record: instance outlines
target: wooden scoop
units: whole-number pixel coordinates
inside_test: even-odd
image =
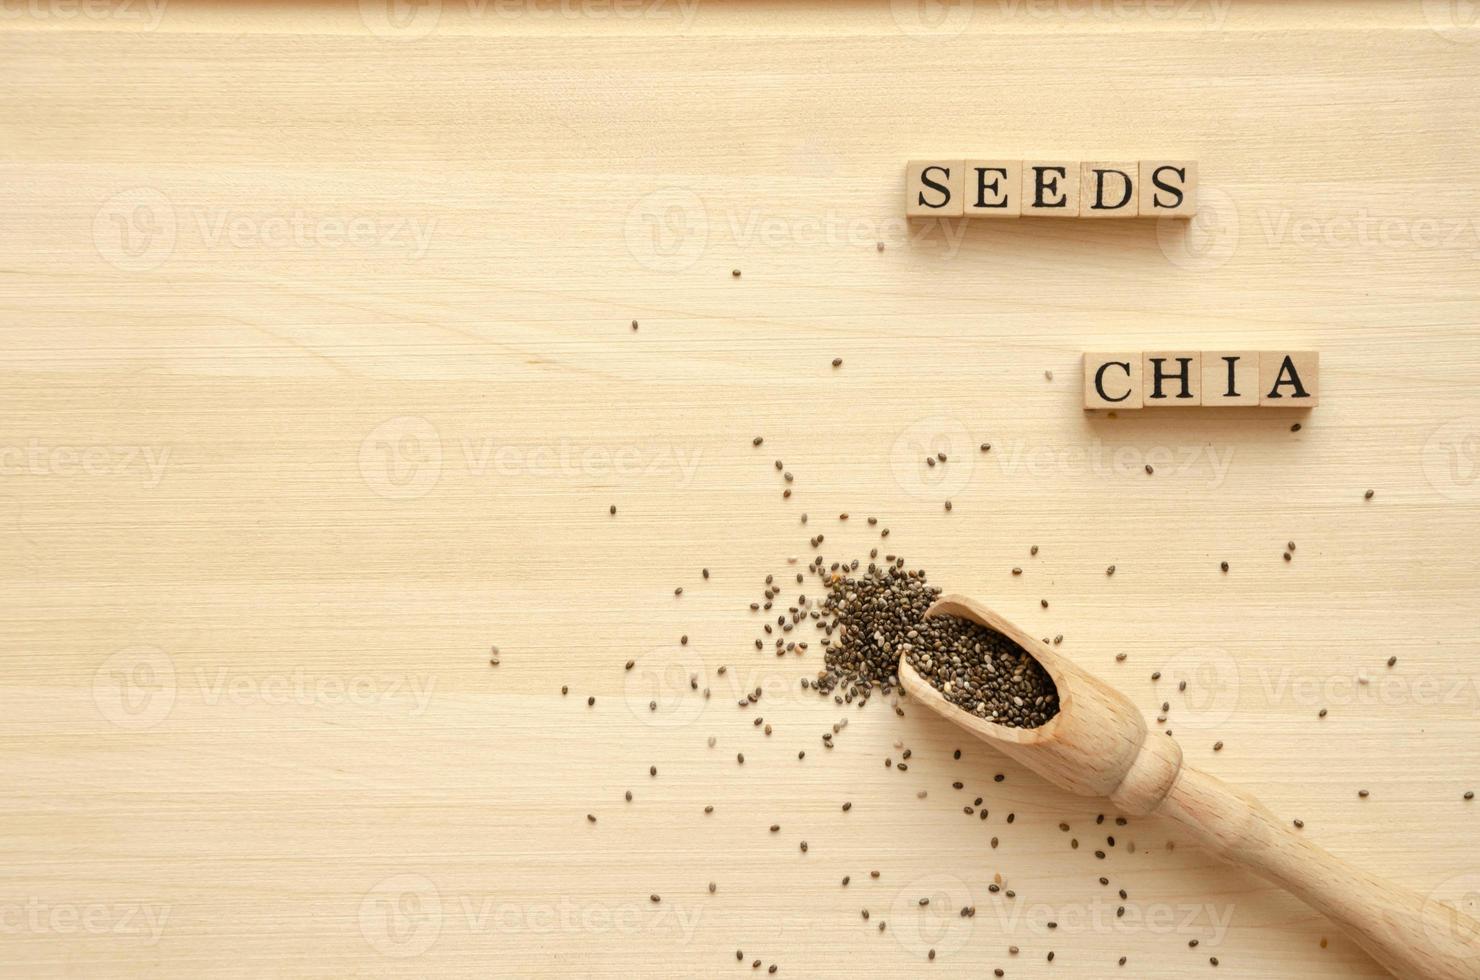
[[[1148,731],[1141,713],[1127,698],[988,609],[967,598],[952,595],[934,602],[926,616],[948,614],[966,619],[1011,638],[1041,664],[1057,686],[1060,712],[1039,729],[1006,727],[978,718],[950,703],[902,658],[898,668],[901,684],[912,697],[1056,785],[1081,796],[1106,797],[1123,812],[1135,815],[1160,814],[1179,822],[1198,844],[1222,859],[1243,866],[1293,894],[1344,928],[1351,938],[1395,976],[1428,980],[1475,980],[1480,977],[1480,922],[1449,906],[1352,867],[1308,841],[1289,824],[1279,821],[1253,797],[1183,763],[1181,748],[1172,738]]]

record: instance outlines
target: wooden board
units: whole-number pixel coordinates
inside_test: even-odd
[[[887,548],[1035,630],[1167,722],[1193,762],[1253,791],[1332,852],[1443,898],[1476,893],[1480,777],[1477,240],[1480,35],[1433,5],[1255,3],[1075,10],[1014,5],[812,4],[515,7],[229,4],[180,1],[93,18],[57,3],[0,24],[0,167],[8,197],[0,232],[0,919],[0,972],[15,976],[750,976],[753,957],[788,977],[911,976],[928,965],[950,974],[1069,977],[1198,975],[1216,954],[1221,977],[1374,977],[1376,969],[1314,913],[1252,877],[1220,868],[1157,821],[1132,821],[1100,862],[1099,805],[1057,792],[922,714],[821,704],[797,685],[819,658],[758,655],[749,603],[792,556],[864,557],[886,524]],[[900,162],[938,152],[1199,160],[1198,218],[1190,222],[903,221]],[[1322,406],[1297,419],[1258,409],[1088,417],[1079,406],[1082,351],[1284,347],[1321,351]],[[986,889],[1000,872],[1017,904]],[[989,820],[961,813],[980,795]]]

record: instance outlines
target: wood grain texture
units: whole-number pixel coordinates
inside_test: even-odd
[[[1138,816],[1154,814],[1178,821],[1198,845],[1218,857],[1276,883],[1320,911],[1396,977],[1466,980],[1480,959],[1480,924],[1456,905],[1448,905],[1344,862],[1305,839],[1302,826],[1279,820],[1255,797],[1185,763],[1180,745],[1165,732],[1151,733],[1137,707],[1112,687],[1055,652],[1052,643],[1038,639],[968,596],[944,595],[931,606],[927,616],[958,616],[1000,634],[1041,663],[1057,691],[1060,711],[1043,725],[1027,730],[997,723],[960,708],[916,672],[910,657],[900,656],[898,679],[915,707],[924,707],[1061,788],[1080,795],[1106,798],[1121,812]],[[1176,681],[1180,693],[1195,679]]]
[[[1134,817],[1100,862],[1095,807],[960,739],[926,712],[841,709],[798,690],[819,658],[758,655],[749,601],[822,531],[829,560],[866,556],[883,521],[889,549],[1044,635],[1155,718],[1162,700],[1189,762],[1304,820],[1307,839],[1422,893],[1473,903],[1480,879],[1480,810],[1460,797],[1480,785],[1480,402],[1478,33],[1435,4],[1191,4],[1172,10],[975,3],[929,18],[913,5],[737,3],[616,8],[425,4],[400,21],[373,5],[175,2],[154,18],[69,16],[60,4],[0,22],[0,174],[8,191],[0,267],[0,973],[21,976],[672,976],[747,972],[753,957],[789,976],[908,975],[923,969],[1039,975],[1173,977],[1209,969],[1244,977],[1377,977],[1377,966],[1294,898],[1216,862],[1171,823]],[[904,221],[901,161],[951,152],[1199,160],[1198,216],[1190,222]],[[1323,396],[1314,412],[1083,413],[1081,351],[1284,348],[1320,350]],[[1019,896],[1011,907],[985,887],[998,872]],[[797,476],[785,502],[775,457]],[[848,717],[831,752],[819,736]],[[960,811],[982,795],[989,820]]]

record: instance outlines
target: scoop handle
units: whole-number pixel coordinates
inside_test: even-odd
[[[1157,812],[1182,824],[1201,846],[1225,860],[1243,866],[1297,896],[1335,922],[1376,961],[1397,977],[1430,980],[1477,980],[1480,976],[1480,923],[1456,908],[1355,868],[1305,839],[1292,825],[1285,825],[1251,796],[1207,774],[1185,765]]]

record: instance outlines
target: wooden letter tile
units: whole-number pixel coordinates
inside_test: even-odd
[[[1196,161],[1176,161],[1144,160],[1140,162],[1139,201],[1140,217],[1190,218],[1196,215],[1196,197],[1198,170]]]
[[[1316,407],[1319,397],[1319,357],[1316,351],[1265,351],[1260,353],[1259,380],[1259,405],[1263,408],[1299,408]]]
[[[1118,163],[1084,162],[1081,166],[1081,201],[1080,216],[1086,218],[1133,218],[1139,214],[1139,166],[1137,162]]]
[[[1085,409],[1139,409],[1143,406],[1142,356],[1141,352],[1119,353],[1087,353],[1083,353],[1083,396]]]
[[[906,215],[910,217],[936,216],[941,217],[954,217],[963,215],[964,164],[959,160],[912,160],[907,163],[906,186]]]
[[[1080,217],[1080,166],[1078,161],[1023,161],[1021,212],[1023,216]]]
[[[1195,351],[1149,351],[1144,353],[1143,380],[1143,403],[1146,407],[1161,406],[1191,407],[1201,405],[1201,355]]]
[[[1260,402],[1260,353],[1256,351],[1202,351],[1201,356],[1201,383],[1202,405],[1209,407],[1238,406],[1257,406]]]
[[[966,216],[977,217],[1017,218],[1021,215],[1022,161],[986,160],[968,160],[964,166],[964,211]]]

